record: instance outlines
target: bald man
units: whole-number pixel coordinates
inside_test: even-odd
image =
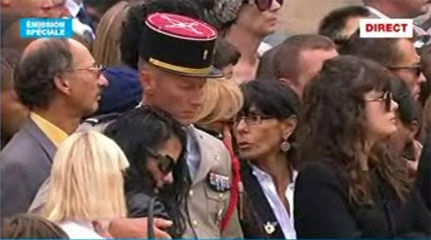
[[[18,66],[15,82],[15,88],[20,100],[30,111],[29,116],[1,153],[2,162],[1,167],[1,209],[2,217],[26,212],[39,188],[49,175],[53,157],[59,144],[75,131],[82,118],[95,112],[103,89],[108,84],[87,48],[75,40],[69,39],[39,39],[32,42],[25,50]]]

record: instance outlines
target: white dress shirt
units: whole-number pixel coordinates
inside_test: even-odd
[[[66,232],[70,239],[106,239],[101,236],[97,234],[91,222],[79,221],[64,221],[57,224]]]
[[[73,17],[76,17],[78,14],[81,8],[84,6],[83,3],[79,4],[77,3],[73,0],[66,0],[66,1],[65,5],[69,12]]]
[[[389,17],[377,9],[370,6],[365,6],[371,13],[375,15],[379,18],[384,19],[389,19]]]
[[[274,214],[281,228],[286,239],[296,239],[296,232],[294,226],[293,210],[294,208],[293,201],[294,191],[294,187],[297,175],[298,175],[297,171],[293,171],[292,177],[293,181],[288,185],[286,189],[285,196],[288,201],[289,205],[289,212],[285,207],[281,199],[279,197],[275,185],[271,176],[254,165],[250,164],[253,171],[253,175],[255,175],[264,193],[266,198],[269,203]]]

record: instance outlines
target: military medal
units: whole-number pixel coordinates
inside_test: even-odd
[[[219,192],[225,192],[229,190],[230,190],[230,179],[228,175],[225,175],[214,172],[209,172],[207,180],[209,185],[214,191]]]
[[[272,223],[268,221],[268,222],[264,224],[264,228],[266,232],[266,233],[271,234],[275,231],[275,227],[277,224],[277,222],[272,222]]]

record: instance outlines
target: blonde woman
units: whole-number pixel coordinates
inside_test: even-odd
[[[101,239],[110,235],[101,236],[100,226],[110,222],[110,220],[118,218],[125,217],[127,213],[124,194],[124,184],[122,172],[129,166],[129,164],[124,154],[118,146],[113,141],[101,134],[96,132],[91,131],[83,133],[76,133],[70,136],[59,148],[54,160],[50,178],[51,180],[49,188],[47,201],[42,210],[42,216],[48,220],[55,222],[68,234],[71,239],[79,238],[94,239]]]
[[[126,14],[130,7],[127,1],[120,1],[109,9],[103,16],[100,21],[97,28],[96,33],[96,39],[93,46],[93,55],[96,61],[100,64],[107,66],[116,66],[121,65],[120,39],[121,33],[122,24]]]
[[[231,81],[224,78],[219,79],[208,79],[207,83],[204,87],[203,100],[203,104],[200,110],[195,117],[194,122],[204,130],[217,137],[221,138],[225,127],[231,128],[232,120],[241,108],[243,104],[243,96],[239,87],[234,81]]]
[[[242,186],[240,172],[240,164],[238,158],[235,156],[232,135],[233,119],[241,109],[244,102],[244,98],[240,88],[234,81],[223,78],[219,79],[208,79],[203,92],[203,104],[200,111],[197,114],[194,121],[198,127],[223,141],[224,144],[228,150],[232,159],[232,175],[233,175],[231,191],[231,197],[227,212],[221,222],[221,230],[223,231],[229,222],[237,206],[242,190]]]

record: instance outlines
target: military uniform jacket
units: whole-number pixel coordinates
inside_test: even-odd
[[[232,180],[231,158],[228,151],[221,141],[206,133],[193,127],[189,128],[193,131],[199,149],[200,157],[200,164],[195,175],[192,179],[192,185],[189,194],[187,210],[188,210],[189,219],[186,231],[182,238],[242,238],[243,236],[236,211],[225,229],[222,233],[220,229],[221,222],[227,210],[230,199],[230,191],[218,190],[210,185],[210,178],[211,174],[222,177],[227,176],[230,184]]]

